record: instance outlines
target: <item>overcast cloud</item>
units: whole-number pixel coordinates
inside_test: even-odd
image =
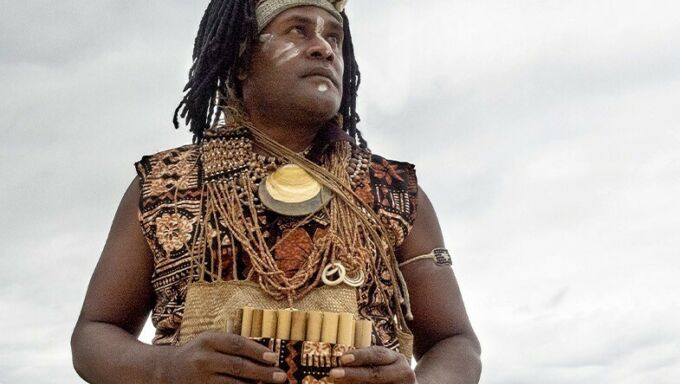
[[[363,78],[360,99],[363,131],[375,153],[416,163],[421,186],[429,194],[438,213],[470,315],[483,346],[483,383],[576,383],[667,384],[680,382],[680,235],[680,131],[677,126],[680,101],[680,2],[659,0],[427,1],[354,0],[348,5]],[[194,34],[207,1],[145,0],[2,1],[3,20],[0,26],[0,68],[2,121],[0,133],[1,285],[0,383],[82,383],[71,367],[69,338],[119,199],[135,174],[132,164],[143,155],[190,142],[187,130],[173,131],[170,120],[185,81]],[[141,338],[149,342],[153,330],[147,327]]]

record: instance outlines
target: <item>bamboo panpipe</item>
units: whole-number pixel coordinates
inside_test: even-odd
[[[277,311],[273,310],[263,310],[262,325],[262,331],[261,336],[267,338],[275,338],[277,335]]]
[[[356,326],[355,337],[355,346],[358,348],[363,348],[371,346],[372,342],[372,322],[369,320],[358,320],[355,325]]]
[[[264,311],[260,309],[254,309],[253,311],[252,324],[250,335],[250,337],[260,337],[262,336],[263,314]]]
[[[355,322],[353,314],[341,313],[339,316],[338,330],[337,335],[337,343],[340,344],[354,346],[354,335],[355,331],[354,326]]]
[[[263,310],[246,307],[242,310],[241,335],[245,337],[253,337],[276,338],[284,340],[298,340],[316,342],[336,343],[358,348],[371,346],[372,324],[371,320],[355,320],[355,315],[348,313],[320,312],[311,311],[307,312],[288,309],[276,310]]]
[[[337,343],[338,330],[339,314],[337,313],[325,312],[323,315],[323,324],[321,338],[321,342],[332,343]]]
[[[309,312],[307,315],[307,326],[306,337],[305,341],[317,342],[321,341],[321,337],[323,318],[324,317],[322,312]]]
[[[292,319],[290,335],[290,340],[305,340],[307,324],[307,316],[306,312],[298,311],[292,311]]]
[[[287,309],[277,310],[277,325],[276,338],[280,339],[285,340],[291,339],[291,329],[292,311]]]
[[[223,330],[227,333],[234,333],[234,322],[233,318],[230,318],[226,319],[225,329]]]
[[[240,335],[246,337],[251,337],[251,332],[253,316],[253,309],[249,307],[244,307],[242,313],[242,317],[241,330]]]

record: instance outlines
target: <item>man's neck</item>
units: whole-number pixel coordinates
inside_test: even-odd
[[[256,114],[250,114],[251,122],[262,132],[275,141],[293,151],[297,152],[301,152],[309,148],[322,125],[320,124],[307,124],[291,121],[280,121],[274,122]]]

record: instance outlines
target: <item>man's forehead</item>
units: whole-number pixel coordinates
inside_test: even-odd
[[[324,9],[311,6],[302,6],[293,8],[279,14],[270,24],[298,23],[311,24],[318,24],[319,17],[323,17],[323,20],[327,28],[341,30],[343,29],[342,24],[339,23],[336,18]]]

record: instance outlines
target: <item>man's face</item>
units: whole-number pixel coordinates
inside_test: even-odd
[[[263,31],[254,45],[249,68],[245,72],[243,82],[243,90],[245,105],[250,108],[259,108],[259,112],[265,114],[279,114],[283,111],[292,114],[299,114],[298,118],[311,119],[322,121],[330,119],[338,112],[342,97],[342,84],[344,65],[342,54],[343,32],[342,25],[329,13],[322,8],[311,6],[304,6],[290,9],[279,14]]]

